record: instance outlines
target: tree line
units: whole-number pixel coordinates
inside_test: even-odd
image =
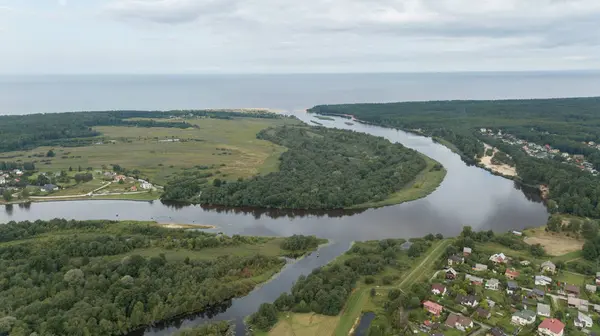
[[[256,285],[255,277],[280,269],[285,263],[281,258],[260,255],[238,256],[233,255],[216,258],[196,258],[187,251],[245,243],[260,243],[273,238],[226,236],[187,230],[172,230],[150,225],[126,222],[94,221],[70,221],[57,219],[52,221],[12,222],[0,226],[0,241],[12,243],[0,245],[0,335],[30,335],[34,333],[42,335],[120,335],[141,327],[178,316],[201,311],[228,302],[231,298],[249,293]],[[206,335],[222,335],[222,326],[206,329]],[[137,251],[158,251],[147,256]],[[172,251],[167,256],[159,251]]]
[[[498,161],[515,164],[519,178],[527,185],[548,185],[550,191],[548,205],[550,211],[559,212],[600,219],[600,179],[571,165],[563,164],[559,160],[539,159],[526,155],[521,149],[481,135],[478,129],[485,128],[502,131],[514,135],[519,138],[541,144],[546,144],[572,154],[585,154],[590,162],[600,169],[600,151],[590,147],[583,142],[600,143],[600,98],[544,99],[481,101],[441,101],[374,104],[320,105],[308,110],[312,112],[337,115],[342,114],[351,114],[360,119],[383,126],[400,128],[408,130],[420,129],[424,134],[439,137],[453,144],[461,153],[465,161],[470,162],[483,151],[482,140],[490,142],[512,158],[496,157]]]
[[[415,151],[398,144],[393,144],[382,138],[350,131],[302,126],[282,126],[261,131],[256,137],[289,148],[280,158],[279,172],[256,176],[245,180],[229,181],[214,180],[208,184],[208,175],[201,172],[189,172],[181,174],[166,185],[162,200],[186,201],[208,205],[243,206],[296,209],[325,209],[346,208],[373,201],[382,201],[411,182],[426,166],[425,160]]]

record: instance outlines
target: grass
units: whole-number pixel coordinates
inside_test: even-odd
[[[146,201],[157,200],[161,194],[157,192],[144,192],[142,193],[131,194],[111,195],[101,195],[92,197],[91,199],[98,200],[131,200]]]
[[[585,240],[567,236],[565,233],[555,233],[546,231],[545,226],[526,230],[524,232],[527,236],[524,241],[529,244],[541,244],[549,255],[556,256],[561,256],[570,253],[577,252],[581,250]]]
[[[87,182],[76,184],[71,186],[66,189],[64,189],[54,192],[47,196],[58,196],[73,195],[77,195],[86,194],[101,187],[107,183],[99,178],[95,178],[94,180]]]
[[[423,155],[422,156],[426,161],[427,165],[423,171],[417,175],[415,179],[404,188],[381,201],[375,202],[369,202],[354,206],[351,208],[366,208],[387,206],[411,201],[425,197],[437,189],[443,180],[447,172],[443,167],[441,170],[433,170],[434,166],[439,163],[428,157]]]
[[[283,336],[329,336],[333,334],[335,327],[338,323],[339,317],[335,316],[330,316],[318,315],[313,313],[301,314],[295,314],[291,313],[282,316],[277,324],[267,333],[254,333],[258,336],[262,335]]]
[[[164,184],[168,177],[184,168],[189,168],[199,165],[212,166],[211,171],[221,178],[230,179],[244,178],[261,173],[267,173],[278,169],[278,157],[286,149],[268,141],[256,139],[256,135],[260,130],[277,125],[299,123],[292,119],[274,119],[240,118],[228,120],[206,118],[185,120],[199,127],[186,129],[168,128],[106,127],[96,127],[103,135],[96,140],[105,144],[70,148],[53,147],[56,154],[49,164],[38,163],[36,167],[42,171],[53,171],[68,170],[69,167],[92,167],[95,171],[116,163],[128,169],[138,169],[153,182],[160,185]],[[46,153],[52,147],[40,147],[30,151],[3,153],[3,156],[14,156],[14,160],[32,161],[32,154]],[[158,142],[159,139],[181,138],[182,142]],[[115,140],[116,144],[111,144],[108,140]]]
[[[359,287],[351,294],[341,315],[338,323],[335,329],[334,336],[344,336],[348,335],[350,331],[358,319],[360,318],[363,308],[367,302],[369,297],[369,287]]]
[[[563,282],[580,286],[583,285],[586,281],[586,279],[585,275],[580,274],[567,271],[561,271],[557,277],[556,276],[555,280]]]

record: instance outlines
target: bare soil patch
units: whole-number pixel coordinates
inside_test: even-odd
[[[584,240],[569,237],[564,234],[547,232],[542,228],[539,228],[528,231],[529,236],[524,239],[526,243],[531,245],[536,244],[541,244],[549,255],[558,256],[572,252],[581,250],[584,243]]]
[[[480,163],[484,165],[488,169],[492,170],[494,172],[499,173],[506,176],[517,176],[516,168],[510,166],[506,164],[502,164],[498,165],[492,164],[491,160],[493,156],[499,149],[493,148],[493,152],[492,156],[488,156],[484,154],[484,156],[480,159]],[[485,151],[492,148],[492,147],[484,143]]]

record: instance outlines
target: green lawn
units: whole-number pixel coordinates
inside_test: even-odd
[[[586,278],[584,275],[567,271],[561,271],[558,276],[555,277],[555,280],[572,284],[576,285],[581,286],[586,283]]]
[[[418,174],[416,178],[403,189],[391,195],[383,201],[375,202],[370,202],[354,206],[351,208],[363,208],[380,207],[390,205],[398,204],[422,198],[430,194],[437,189],[443,180],[447,172],[443,167],[441,170],[433,170],[434,165],[438,164],[437,162],[423,155],[421,156],[426,160],[427,164],[426,168],[422,172]]]
[[[335,336],[344,336],[348,335],[350,330],[355,323],[356,319],[360,317],[363,310],[363,307],[366,303],[369,297],[370,288],[366,287],[360,287],[355,290],[350,296],[342,313],[339,321],[334,333]]]

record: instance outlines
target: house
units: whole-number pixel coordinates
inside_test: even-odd
[[[467,317],[460,315],[452,313],[448,316],[448,317],[445,323],[445,325],[451,328],[455,328],[461,331],[465,331],[468,329],[473,327],[473,323],[471,319]]]
[[[587,312],[589,309],[589,301],[570,296],[569,295],[567,302],[569,307],[571,308],[575,308],[581,311]]]
[[[486,301],[488,304],[489,308],[494,308],[496,304],[493,300],[489,299],[486,299]]]
[[[550,261],[546,261],[541,264],[541,269],[543,272],[547,272],[553,274],[556,272],[556,268],[555,264]]]
[[[483,264],[476,263],[474,267],[472,268],[474,272],[475,271],[486,271],[488,270],[488,266]]]
[[[472,283],[470,284],[477,285],[482,285],[484,280],[483,278],[478,277],[468,274],[465,275],[465,280],[467,280]]]
[[[137,191],[137,187],[135,186],[133,186],[129,189],[134,192]]]
[[[509,279],[513,280],[517,278],[520,274],[520,272],[519,272],[514,269],[506,269],[505,274],[505,276]]]
[[[552,283],[552,279],[546,276],[541,275],[539,276],[535,276],[534,281],[535,285],[543,286],[547,286],[551,284]]]
[[[523,266],[527,266],[531,264],[531,262],[527,260],[524,260],[519,263]]]
[[[441,284],[433,284],[431,287],[431,292],[435,295],[440,295],[442,296],[446,294],[447,290],[445,286]]]
[[[454,301],[464,306],[472,307],[473,308],[477,306],[479,302],[475,296],[471,295],[464,296],[459,294]]]
[[[146,190],[154,188],[153,187],[153,185],[151,183],[147,182],[142,182],[141,184],[141,188]]]
[[[503,253],[498,253],[500,254],[495,254],[491,256],[490,256],[489,260],[495,263],[506,263],[508,259]]]
[[[490,311],[487,310],[483,308],[479,307],[475,312],[477,316],[483,319],[489,319],[491,315]]]
[[[519,289],[517,282],[513,281],[507,281],[507,286],[506,290],[507,294],[512,294]]]
[[[14,169],[13,172],[14,174],[18,176],[22,176],[24,174],[23,171],[22,171],[18,169]]]
[[[519,311],[512,315],[511,319],[511,323],[522,326],[529,325],[534,323],[536,318],[536,313],[530,310],[521,310],[523,311]]]
[[[460,255],[453,255],[448,258],[448,262],[447,260],[449,266],[458,265],[464,263],[464,257]]]
[[[570,285],[568,283],[565,287],[565,291],[566,291],[568,296],[572,296],[579,297],[580,293],[580,288],[574,285]]]
[[[6,183],[6,178],[4,176],[0,176],[0,185],[2,185]]]
[[[595,304],[593,305],[594,307],[594,311],[598,313],[600,313],[600,305]]]
[[[495,327],[491,329],[486,333],[486,336],[507,336],[507,334],[501,329],[497,327]]]
[[[114,181],[117,182],[124,181],[128,178],[126,176],[122,175],[117,175],[114,177]]]
[[[422,303],[424,308],[425,309],[432,314],[437,315],[439,315],[443,310],[443,306],[431,301],[426,301]]]
[[[446,270],[446,279],[452,280],[456,279],[457,274],[459,274],[452,268],[450,268]]]
[[[486,281],[485,288],[491,290],[498,290],[499,288],[500,283],[498,279],[495,279],[493,278]]]
[[[513,234],[517,236],[522,236],[522,232],[518,231],[514,231],[513,229],[512,234]]]
[[[597,290],[597,286],[593,285],[586,284],[585,287],[586,291],[593,293],[595,293]]]
[[[550,305],[541,303],[538,303],[537,306],[537,315],[538,315],[546,317],[550,317],[551,315],[551,309]]]
[[[574,324],[575,326],[581,328],[591,328],[593,325],[593,321],[591,317],[580,312],[578,312],[578,315],[576,319],[575,317]]]
[[[49,192],[59,190],[58,186],[51,184],[46,184],[39,189],[44,192]]]
[[[545,292],[542,290],[537,288],[533,288],[528,294],[528,295],[530,298],[534,298],[538,300],[543,300],[545,296]]]
[[[543,321],[538,327],[538,334],[546,336],[564,336],[564,331],[565,326],[560,320],[553,318],[548,318]]]
[[[469,247],[464,247],[463,250],[463,256],[466,257],[470,256],[472,253],[472,249]]]

